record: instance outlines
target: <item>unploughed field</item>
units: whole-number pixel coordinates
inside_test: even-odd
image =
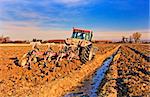
[[[52,62],[47,64],[47,68],[43,68],[43,66],[39,66],[36,64],[31,64],[32,67],[30,71],[26,68],[16,66],[10,58],[16,57],[20,58],[27,52],[32,49],[31,46],[0,46],[0,97],[34,97],[32,96],[39,97],[60,97],[71,91],[76,89],[79,86],[81,86],[81,82],[85,80],[90,75],[94,73],[97,69],[101,67],[101,65],[106,58],[112,55],[115,51],[119,49],[118,53],[115,56],[109,67],[108,71],[106,72],[105,77],[99,87],[97,94],[101,97],[116,97],[131,96],[150,97],[150,64],[149,60],[150,54],[150,45],[140,44],[95,44],[93,45],[99,48],[94,59],[90,61],[83,65],[79,60],[75,60],[75,59],[71,62],[69,62],[65,59],[62,60],[60,68],[58,67]],[[40,47],[40,51],[43,52],[47,49],[47,46],[43,45]],[[58,46],[51,47],[57,52],[59,48]]]

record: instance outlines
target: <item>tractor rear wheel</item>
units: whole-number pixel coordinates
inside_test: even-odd
[[[86,63],[89,59],[90,55],[90,51],[92,47],[92,44],[84,47],[81,47],[80,50],[79,54],[80,60],[82,63]]]

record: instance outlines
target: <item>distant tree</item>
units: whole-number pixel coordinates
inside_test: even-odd
[[[3,40],[5,42],[9,42],[10,41],[10,37],[4,37]]]
[[[133,38],[136,43],[139,42],[142,34],[139,32],[135,32],[135,34],[134,32],[132,36]]]
[[[129,36],[129,43],[132,43],[132,36]]]
[[[35,42],[36,42],[36,41],[35,37],[32,41]]]
[[[122,36],[122,42],[125,43],[125,36]]]

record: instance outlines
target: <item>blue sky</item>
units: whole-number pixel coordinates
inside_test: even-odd
[[[76,27],[81,28],[90,29],[94,31],[96,36],[95,38],[98,39],[114,39],[121,36],[117,36],[119,35],[118,34],[122,35],[126,35],[128,36],[131,32],[138,31],[144,33],[143,38],[148,38],[146,34],[149,30],[148,24],[149,18],[149,0],[38,0],[0,0],[0,33],[6,35],[4,34],[8,35],[14,39],[31,39],[34,37],[36,37],[44,39],[63,38],[70,37],[72,27]],[[45,34],[46,36],[42,35]]]

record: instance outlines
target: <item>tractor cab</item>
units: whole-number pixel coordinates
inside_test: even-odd
[[[93,32],[89,30],[85,30],[73,28],[73,33],[71,38],[81,39],[89,41],[91,41],[93,36]]]
[[[86,46],[92,43],[91,41],[93,36],[93,32],[90,30],[85,30],[81,29],[73,28],[73,32],[71,38],[67,38],[65,41],[66,44],[69,44],[78,46],[80,44],[82,46]]]

